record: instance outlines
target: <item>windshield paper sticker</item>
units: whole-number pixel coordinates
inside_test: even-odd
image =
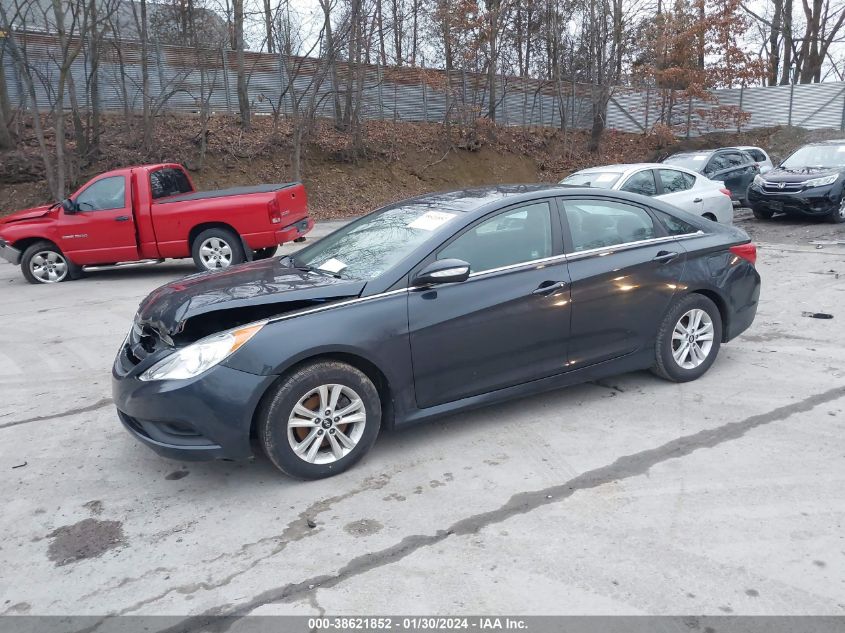
[[[707,157],[709,155],[696,155],[692,157],[692,160],[697,161],[704,161]]]
[[[433,231],[456,216],[454,214],[436,211],[429,211],[416,219],[407,225],[408,228],[417,229],[428,231]]]
[[[614,180],[619,174],[613,173],[602,173],[595,178],[595,182],[606,182]]]
[[[320,270],[324,270],[331,273],[339,273],[348,266],[345,263],[335,258],[331,258],[322,264],[318,267]]]

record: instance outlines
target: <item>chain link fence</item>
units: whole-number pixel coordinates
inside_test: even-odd
[[[336,100],[344,103],[350,86],[359,100],[358,113],[364,119],[440,122],[487,116],[490,108],[487,76],[472,72],[372,65],[356,68],[339,61],[330,72],[325,72],[324,60],[249,52],[244,54],[252,112],[259,115],[290,114],[303,95],[314,91],[315,116],[334,117]],[[715,90],[705,99],[675,98],[678,93],[657,89],[612,88],[606,112],[606,128],[629,132],[645,132],[662,122],[680,136],[694,136],[719,129],[745,130],[776,125],[792,125],[812,129],[833,128],[845,131],[845,81],[828,83]],[[204,102],[210,111],[234,114],[238,111],[236,55],[232,50],[196,49],[161,45],[153,41],[147,48],[148,78],[151,107],[157,112],[198,112]],[[505,125],[584,129],[591,127],[598,90],[590,85],[497,75],[495,90],[497,122]],[[57,39],[49,34],[16,32],[0,35],[0,50],[11,104],[27,109],[30,99],[21,76],[20,60],[14,60],[8,39],[13,37],[34,80],[38,106],[48,110],[54,102],[61,57]],[[142,109],[141,45],[136,42],[107,40],[101,44],[98,74],[101,111],[138,112]],[[90,103],[87,88],[91,70],[88,46],[84,46],[70,68],[79,104]],[[357,77],[363,79],[359,93]],[[350,83],[350,72],[357,75]]]

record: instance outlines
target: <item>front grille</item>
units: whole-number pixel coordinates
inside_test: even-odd
[[[137,365],[151,354],[157,351],[164,345],[159,335],[153,328],[134,323],[126,344],[125,350],[127,358],[133,365]]]
[[[804,187],[803,182],[784,182],[780,183],[768,182],[764,182],[762,189],[768,193],[794,193],[803,189]]]

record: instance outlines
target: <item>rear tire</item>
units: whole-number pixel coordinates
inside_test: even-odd
[[[212,228],[202,231],[192,242],[192,256],[196,266],[200,271],[219,270],[244,262],[245,258],[243,246],[240,237],[230,230],[222,228]]]
[[[707,371],[716,359],[720,348],[723,326],[719,310],[712,300],[700,294],[692,293],[681,298],[672,305],[661,323],[656,339],[655,350],[655,363],[652,369],[653,373],[667,380],[675,382],[685,382],[697,379]]]
[[[845,223],[845,194],[844,192],[840,202],[839,208],[832,213],[828,216],[828,221],[837,224],[841,223]]]
[[[768,220],[772,218],[774,214],[774,212],[770,210],[759,207],[753,207],[752,210],[754,217],[759,220]]]
[[[350,365],[336,361],[322,361],[306,365],[285,376],[266,396],[257,414],[257,435],[266,455],[277,468],[289,476],[301,479],[320,479],[343,472],[359,461],[373,445],[378,435],[381,422],[381,402],[376,388],[366,375]]]
[[[32,244],[23,251],[20,264],[23,276],[30,284],[43,284],[58,283],[72,279],[81,277],[81,269],[70,261],[55,244],[47,241],[40,241]]]
[[[277,252],[278,246],[273,246],[265,248],[258,249],[253,252],[253,260],[256,261],[270,258],[274,256]]]

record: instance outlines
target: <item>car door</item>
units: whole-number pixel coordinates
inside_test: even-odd
[[[658,175],[657,182],[660,192],[658,198],[679,208],[701,216],[704,211],[704,201],[701,193],[693,189],[696,179],[692,174],[675,169],[666,168],[657,170]]]
[[[560,238],[560,227],[555,200],[548,199],[511,207],[479,221],[457,236],[421,264],[420,268],[433,259],[457,258],[471,263],[471,276],[465,282],[411,289],[408,302],[410,339],[417,406],[424,408],[499,389],[565,371],[569,328],[569,276]]]
[[[562,199],[562,218],[571,279],[571,322],[569,351],[569,365],[573,369],[620,357],[643,348],[653,342],[659,321],[667,309],[680,281],[685,263],[685,251],[673,236],[668,236],[663,228],[644,207],[624,201],[597,198],[583,199],[574,197]]]
[[[60,220],[60,248],[77,264],[82,265],[120,262],[137,260],[138,256],[135,227],[127,178],[124,174],[100,178],[92,182],[72,197],[77,206],[77,212],[72,214],[63,211]]]
[[[619,190],[634,193],[651,197],[657,195],[658,191],[654,177],[654,173],[652,169],[643,169],[631,175],[620,185]]]
[[[753,176],[748,177],[747,173],[751,166],[751,161],[746,159],[737,151],[731,152],[722,152],[715,154],[708,164],[708,171],[704,173],[711,179],[724,182],[726,187],[731,191],[731,197],[736,200],[744,198],[749,184]]]

